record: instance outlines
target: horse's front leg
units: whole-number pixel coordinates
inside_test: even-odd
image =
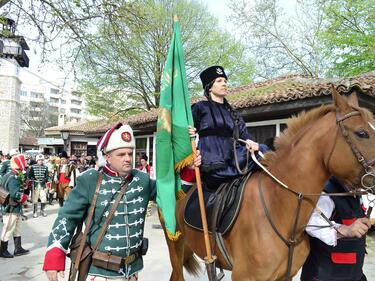
[[[182,234],[177,241],[173,241],[168,238],[165,227],[164,222],[161,218],[160,220],[161,224],[163,228],[165,238],[167,243],[172,270],[170,281],[184,281],[183,271],[184,257],[184,237]]]

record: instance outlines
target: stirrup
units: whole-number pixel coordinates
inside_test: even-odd
[[[212,261],[205,259],[205,263],[208,277],[209,281],[220,281],[225,275],[222,269],[223,268],[220,268],[220,272],[217,276],[216,273],[216,266],[215,262],[217,258],[216,256],[212,256]]]

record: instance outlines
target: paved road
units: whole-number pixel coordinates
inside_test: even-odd
[[[48,217],[31,218],[31,214],[26,212],[29,218],[24,224],[23,233],[23,247],[32,250],[29,255],[8,259],[0,258],[0,281],[22,281],[26,280],[35,281],[47,281],[44,272],[41,271],[47,238],[58,210],[56,202],[54,206],[48,206]],[[150,246],[149,251],[144,260],[145,264],[145,268],[140,274],[140,280],[145,281],[153,281],[157,280],[164,281],[168,281],[171,270],[167,249],[162,230],[153,228],[152,224],[158,224],[158,218],[154,209],[152,216],[148,217],[145,230],[145,236],[150,239]],[[370,237],[368,240],[368,255],[366,258],[366,263],[364,269],[369,281],[375,280],[375,239]],[[203,271],[199,278],[192,276],[186,275],[186,281],[207,281]],[[223,281],[230,281],[230,272],[226,272],[226,275]],[[13,243],[10,241],[10,248],[13,249]],[[0,224],[0,231],[2,228],[2,224]],[[294,281],[299,280],[297,276]]]

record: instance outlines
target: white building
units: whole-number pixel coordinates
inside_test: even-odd
[[[86,105],[84,100],[75,94],[74,86],[62,85],[49,81],[37,74],[25,69],[21,69],[19,77],[22,83],[21,85],[20,94],[21,109],[24,114],[22,117],[21,128],[21,134],[25,134],[32,127],[41,127],[45,128],[72,122],[78,122],[89,119],[86,110]]]

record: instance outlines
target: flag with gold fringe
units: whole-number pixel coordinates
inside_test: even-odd
[[[181,180],[179,174],[182,168],[189,164],[193,159],[192,150],[188,129],[188,125],[193,125],[193,121],[187,83],[182,42],[181,37],[179,23],[175,16],[173,34],[168,53],[163,74],[157,125],[156,146],[156,171],[157,193],[157,204],[161,211],[169,239],[174,240],[178,239],[180,232],[176,232],[176,220],[175,215],[176,203],[176,199],[181,191]]]

